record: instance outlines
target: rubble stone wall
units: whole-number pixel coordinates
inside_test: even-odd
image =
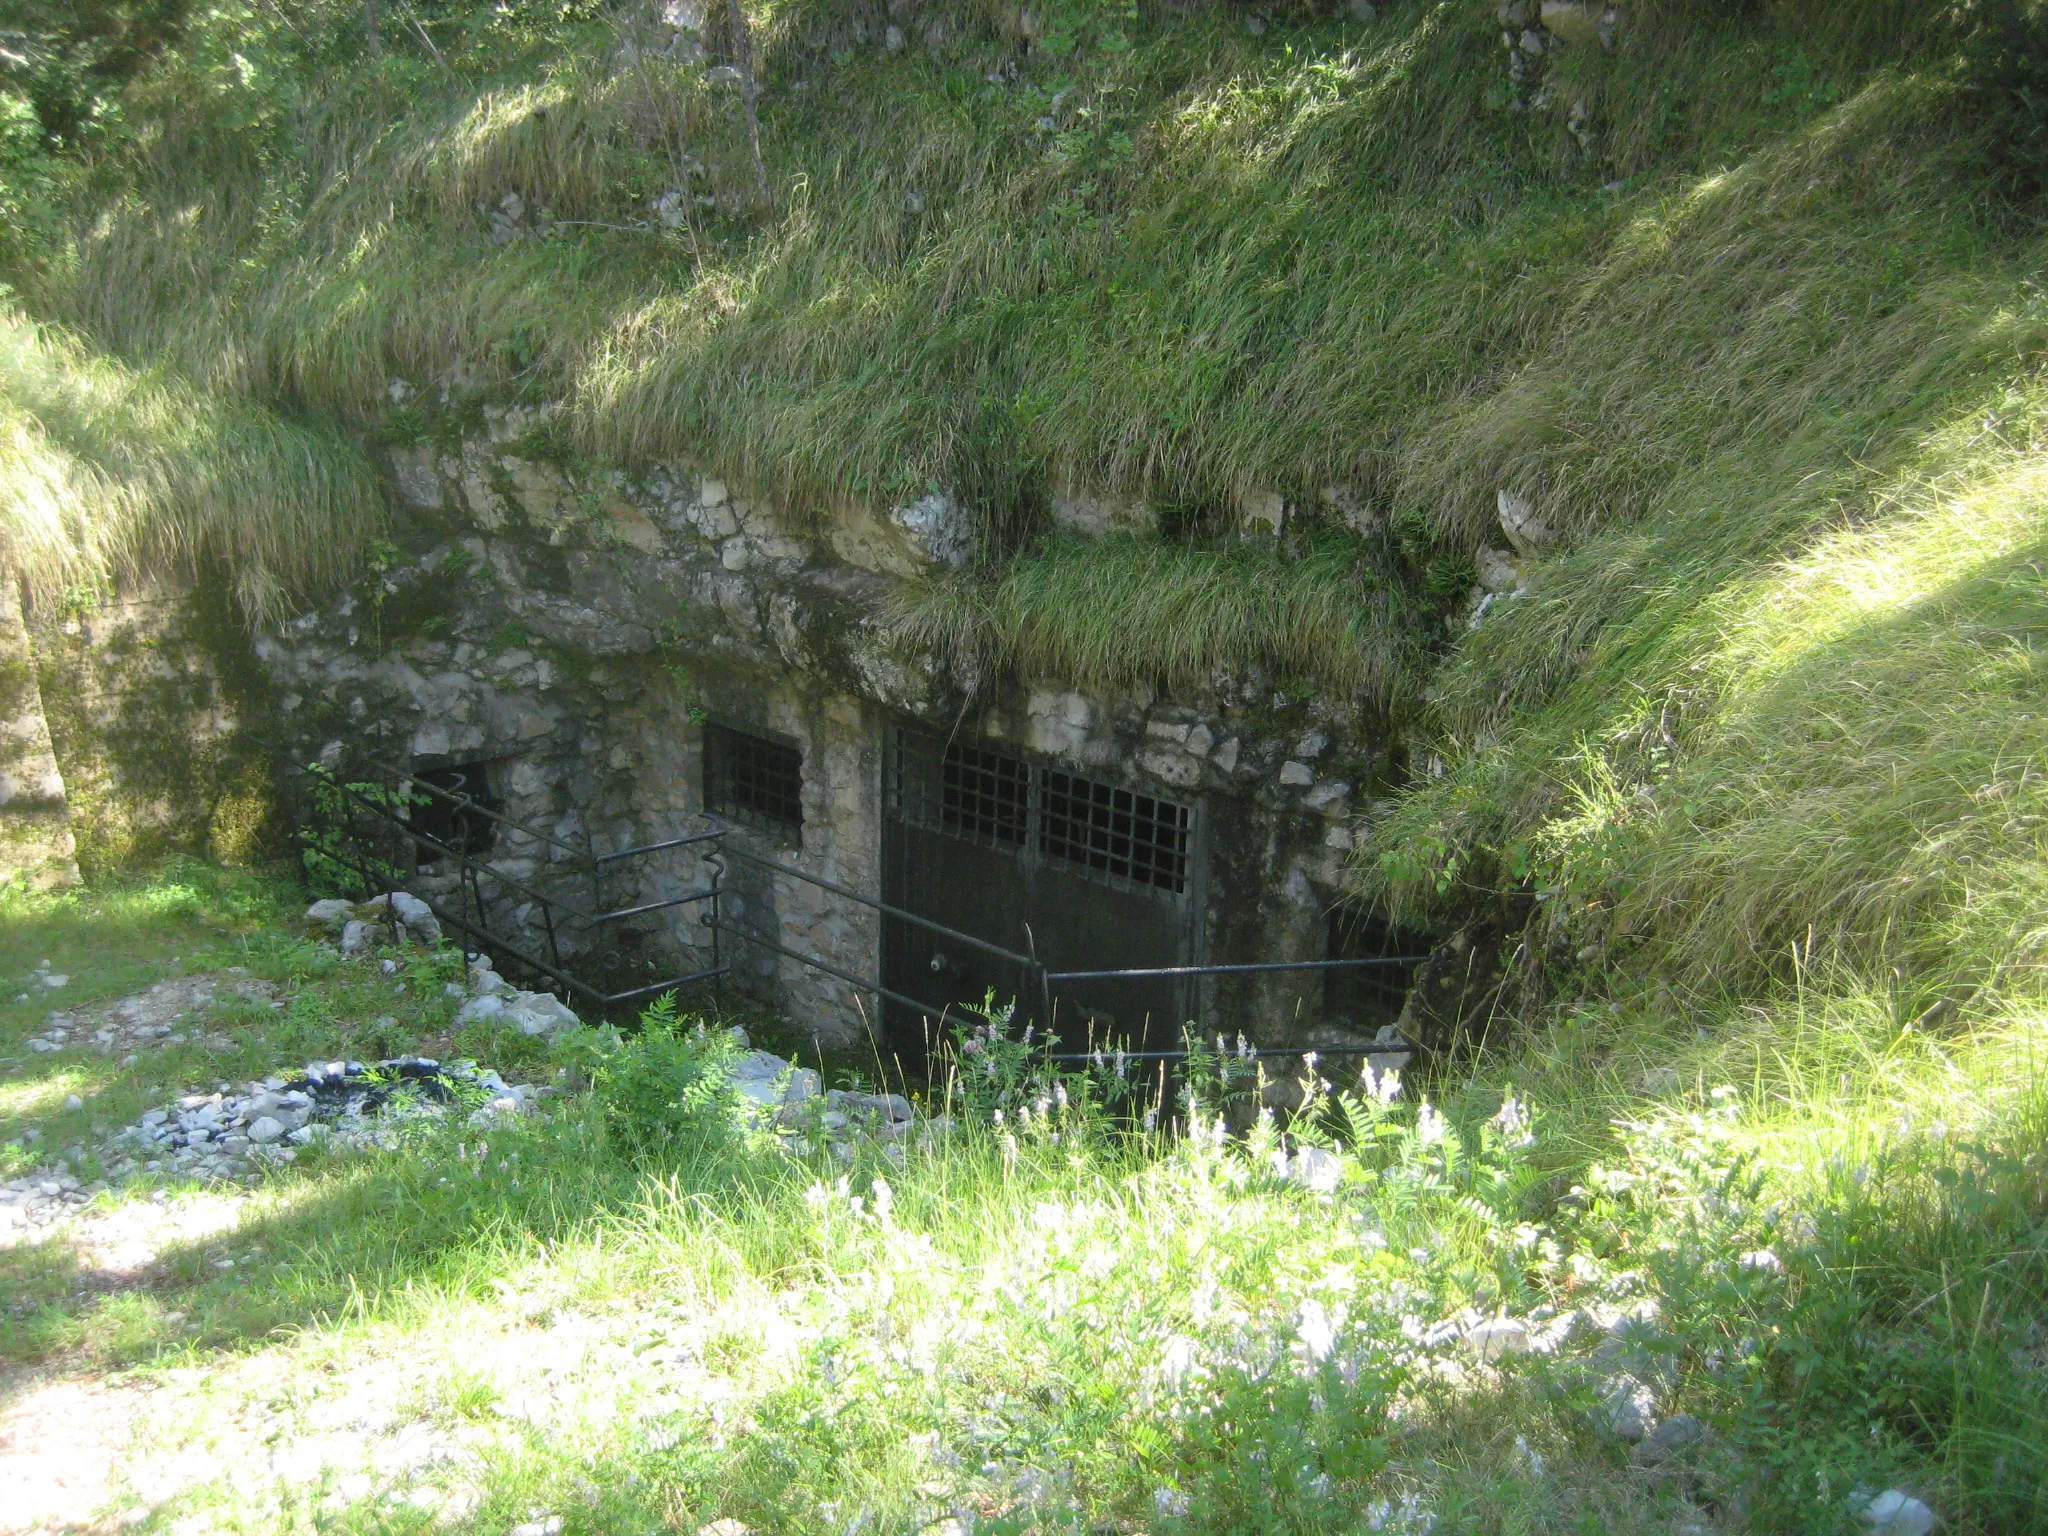
[[[878,976],[882,933],[874,910],[757,862],[763,858],[869,895],[881,892],[883,750],[891,722],[911,721],[1205,809],[1208,838],[1204,957],[1218,961],[1322,958],[1329,896],[1351,842],[1350,819],[1390,770],[1384,729],[1345,706],[1253,678],[1221,679],[1200,697],[1168,698],[1147,687],[1103,697],[1044,679],[1015,680],[965,697],[935,660],[900,648],[877,617],[892,584],[973,557],[973,522],[938,491],[882,514],[817,516],[774,506],[690,465],[590,466],[558,451],[549,409],[493,408],[459,418],[450,407],[427,435],[389,451],[393,499],[404,508],[397,547],[367,576],[254,639],[262,740],[290,762],[320,766],[344,782],[454,768],[525,828],[498,827],[488,857],[505,882],[486,888],[492,924],[533,955],[548,953],[547,912],[533,890],[589,912],[666,901],[710,879],[704,845],[614,862],[593,888],[585,858],[677,837],[704,826],[704,736],[709,721],[783,738],[802,750],[801,832],[740,822],[722,858],[723,916],[773,944],[860,977]],[[156,590],[58,627],[52,668],[76,694],[67,718],[93,717],[102,738],[133,710],[90,681],[81,657],[126,647],[130,696],[169,690],[222,741],[237,735],[226,692],[204,680],[175,643],[178,594]],[[577,967],[628,985],[709,966],[712,941],[699,906],[676,906],[603,928],[557,922],[552,940]],[[873,996],[766,946],[726,944],[736,981],[829,1038],[853,1039],[874,1016]],[[1322,979],[1310,973],[1210,984],[1200,998],[1205,1021],[1274,1041],[1317,1039]],[[405,872],[411,890],[454,899],[452,864]],[[311,805],[309,780],[283,786],[301,821]],[[164,791],[137,778],[125,786],[142,802]]]

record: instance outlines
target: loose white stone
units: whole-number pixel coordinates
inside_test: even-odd
[[[343,923],[353,914],[353,903],[339,898],[330,898],[314,902],[305,910],[304,921],[309,925],[333,928]]]
[[[1935,1523],[1934,1513],[1927,1504],[1899,1490],[1892,1488],[1871,1499],[1861,1512],[1866,1528],[1876,1536],[1928,1536]]]
[[[1527,1353],[1531,1347],[1529,1331],[1526,1325],[1518,1319],[1500,1318],[1479,1323],[1465,1333],[1462,1342],[1467,1352],[1480,1362],[1491,1362],[1512,1354]]]
[[[579,1023],[577,1016],[558,999],[550,994],[521,991],[514,994],[503,1006],[503,1017],[524,1035],[531,1037],[546,1036]]]
[[[286,1128],[279,1120],[267,1115],[258,1119],[249,1126],[248,1131],[249,1140],[261,1146],[276,1142],[286,1134]]]
[[[458,1026],[495,1019],[505,1013],[506,1006],[502,998],[496,995],[488,994],[471,999],[457,1011],[454,1022]]]

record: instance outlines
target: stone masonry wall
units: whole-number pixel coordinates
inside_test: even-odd
[[[560,454],[547,408],[461,409],[457,391],[422,392],[394,381],[392,396],[429,425],[420,440],[389,451],[393,498],[404,507],[401,546],[370,574],[253,641],[262,741],[343,781],[454,769],[540,836],[500,827],[488,858],[507,879],[588,910],[662,901],[704,883],[712,872],[699,847],[617,862],[593,890],[582,858],[679,836],[702,827],[707,721],[784,738],[801,748],[803,825],[795,837],[740,820],[723,857],[724,916],[774,944],[866,978],[879,972],[880,929],[874,911],[740,856],[743,851],[871,895],[880,892],[883,745],[891,722],[913,721],[1207,809],[1206,959],[1217,961],[1322,958],[1328,906],[1358,808],[1390,771],[1384,730],[1346,707],[1253,678],[1223,679],[1197,697],[1169,698],[1143,688],[1104,698],[1049,680],[1016,679],[970,701],[953,690],[936,662],[897,647],[876,617],[893,583],[973,558],[972,521],[938,491],[879,515],[817,517],[773,506],[689,465],[590,466]],[[239,742],[231,693],[187,661],[180,594],[153,590],[54,627],[43,670],[68,690],[55,735],[109,740],[143,717],[132,705],[146,692],[187,741]],[[570,922],[554,935],[577,968],[628,986],[710,964],[710,933],[686,905],[595,931]],[[727,947],[737,981],[828,1039],[851,1040],[873,1019],[873,995],[762,946]],[[1199,998],[1204,1019],[1272,1041],[1314,1041],[1323,1025],[1319,975],[1214,982]],[[128,795],[130,826],[218,824],[224,744],[205,765],[190,752],[157,781],[105,772],[93,783]],[[490,893],[491,923],[532,954],[547,949],[543,908],[509,883]],[[453,895],[449,870],[431,864],[406,876],[424,894]],[[179,802],[167,786],[180,775],[215,787]],[[311,784],[283,786],[299,819],[310,814]],[[120,652],[122,687],[108,688],[105,656]]]

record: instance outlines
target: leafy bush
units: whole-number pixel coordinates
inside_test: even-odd
[[[557,1037],[556,1054],[588,1077],[608,1135],[629,1157],[656,1157],[728,1149],[740,1138],[739,1098],[729,1069],[739,1049],[726,1030],[708,1028],[702,1019],[679,1020],[673,994],[665,994],[642,1013],[637,1033],[626,1034],[611,1025],[577,1028]]]
[[[1956,66],[1968,103],[1986,134],[1987,151],[2012,196],[2031,199],[2048,187],[2048,5],[2041,0],[1959,0],[1953,13],[1964,31]]]

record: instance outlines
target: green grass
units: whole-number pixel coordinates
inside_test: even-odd
[[[47,603],[59,605],[123,579],[218,564],[231,572],[236,595],[250,616],[275,619],[299,595],[350,574],[384,519],[381,497],[364,452],[329,428],[298,423],[249,402],[212,400],[171,375],[139,371],[90,350],[8,305],[0,308],[0,539],[9,568]]]
[[[0,1349],[49,1377],[117,1368],[152,1386],[150,1430],[118,1458],[160,1493],[133,1505],[145,1530],[203,1515],[220,1528],[495,1529],[549,1512],[590,1533],[739,1519],[762,1531],[919,1530],[961,1508],[994,1529],[1347,1532],[1409,1495],[1446,1531],[1853,1529],[1844,1501],[1853,1486],[1912,1488],[1957,1531],[2029,1530],[2048,1479],[2038,1329],[2048,1270],[2038,1239],[2038,1146],[2048,1115],[2041,1015],[2016,1010],[1961,1045],[1896,1034],[1886,1000],[1809,987],[1704,1036],[1674,1020],[1583,1013],[1460,1076],[1411,1085],[1390,1112],[1354,1104],[1345,1184],[1325,1198],[1272,1177],[1273,1134],[1162,1138],[1084,1107],[978,1122],[903,1162],[794,1160],[726,1133],[633,1158],[586,1096],[521,1125],[432,1136],[402,1152],[311,1158],[269,1176],[231,1222],[194,1220],[141,1277],[110,1277],[66,1237],[0,1255],[11,1300]],[[283,964],[304,951],[260,881],[185,866],[167,881],[15,901],[1,935],[20,954],[54,948],[90,991],[137,985],[150,960],[213,942],[318,1001],[340,1043],[359,1009],[386,1006],[432,1041],[436,1002],[397,994],[374,966]],[[1582,1348],[1475,1371],[1455,1341],[1418,1345],[1415,1331],[1468,1306],[1483,1314],[1656,1296],[1675,1409],[1700,1414],[1715,1436],[1679,1476],[1646,1476],[1594,1429]],[[309,1048],[287,1016],[219,1071],[230,1078]],[[1537,1115],[1532,1145],[1489,1126],[1510,1076]],[[57,1069],[42,1057],[6,1069],[10,1096],[48,1094]],[[1443,1099],[1449,1139],[1417,1134],[1416,1096]],[[154,1209],[141,1186],[99,1197],[108,1216]],[[1782,1275],[1734,1262],[1768,1245]],[[497,1062],[513,1042],[468,1043]]]
[[[893,595],[892,633],[921,652],[943,656],[961,680],[979,686],[1005,675],[1052,677],[1100,691],[1151,683],[1173,690],[1198,689],[1220,675],[1265,674],[1304,681],[1317,690],[1387,706],[1412,695],[1421,669],[1419,621],[1396,582],[1374,572],[1374,551],[1334,538],[1306,554],[1250,544],[1202,550],[1135,536],[1048,542],[1006,565],[993,581],[935,579]]]

